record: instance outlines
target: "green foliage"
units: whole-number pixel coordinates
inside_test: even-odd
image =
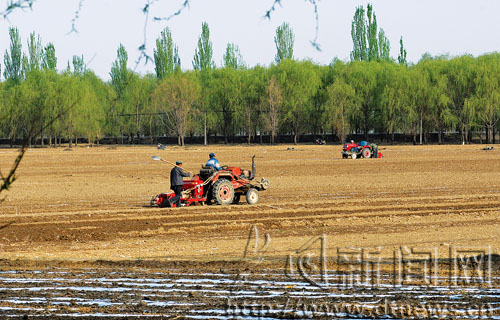
[[[352,116],[353,107],[356,103],[355,98],[355,91],[353,87],[346,83],[344,77],[342,76],[337,78],[334,83],[328,86],[327,90],[328,98],[326,104],[327,125],[334,128],[340,141],[344,141],[351,128],[350,125],[350,120]]]
[[[237,125],[237,117],[236,117],[238,110],[243,104],[243,98],[242,73],[232,68],[222,68],[220,69],[213,70],[209,81],[206,85],[208,90],[208,105],[211,112],[217,116],[217,127],[221,128],[225,139],[225,143],[229,143],[229,139],[236,133]]]
[[[17,82],[21,81],[23,76],[22,63],[22,49],[21,40],[19,35],[19,31],[17,28],[9,27],[10,43],[10,52],[6,50],[4,56],[4,66],[5,64],[4,76],[6,80]]]
[[[180,58],[178,52],[178,48],[173,42],[171,32],[167,26],[161,33],[160,37],[156,41],[156,49],[154,50],[154,54],[155,70],[157,78],[161,80],[179,70],[181,65]]]
[[[353,43],[353,50],[350,55],[352,61],[390,61],[390,43],[383,29],[378,29],[377,20],[371,4],[367,4],[366,18],[364,7],[362,6],[357,7],[353,19],[351,27],[351,36]]]
[[[312,99],[317,92],[321,82],[320,76],[312,63],[307,61],[303,62],[298,62],[287,59],[277,66],[271,69],[271,75],[276,76],[283,95],[283,105],[284,123],[287,127],[294,135],[294,143],[297,143],[299,136],[307,126],[308,114],[313,108],[313,103]]]
[[[351,53],[351,61],[364,61],[368,60],[367,36],[367,32],[364,7],[360,6],[356,8],[355,14],[353,18],[351,29],[351,37],[353,41],[353,50]]]
[[[202,26],[202,33],[198,39],[198,43],[193,60],[192,65],[195,70],[206,70],[215,68],[215,64],[212,57],[213,53],[212,43],[210,40],[210,31],[207,23],[203,21]]]
[[[398,60],[399,64],[405,65],[406,66],[408,65],[407,60],[407,53],[405,48],[404,50],[403,39],[401,36],[400,41],[400,52],[398,56]]]
[[[43,48],[39,37],[32,33],[28,40],[27,53],[23,54],[18,29],[10,28],[11,45],[4,57],[4,74],[7,81],[0,83],[0,134],[11,139],[26,138],[34,143],[63,138],[73,141],[85,137],[91,144],[104,137],[119,138],[124,143],[167,135],[176,135],[181,146],[186,135],[203,135],[206,122],[209,135],[223,136],[226,143],[232,142],[235,135],[245,135],[249,144],[268,133],[272,144],[280,139],[279,134],[292,134],[296,143],[302,133],[319,134],[334,133],[343,141],[350,134],[364,133],[366,140],[371,132],[393,137],[397,133],[413,134],[414,141],[425,143],[430,133],[437,133],[441,144],[446,131],[460,132],[464,143],[468,143],[474,135],[486,134],[486,142],[492,142],[500,124],[500,54],[494,53],[478,57],[466,56],[457,57],[424,55],[417,65],[408,66],[402,39],[397,63],[389,57],[390,46],[382,29],[378,28],[373,8],[369,4],[366,16],[363,7],[358,7],[353,24],[354,43],[353,62],[345,63],[335,58],[329,66],[320,66],[309,61],[293,61],[293,34],[287,24],[280,26],[276,38],[278,63],[265,67],[246,68],[237,45],[229,43],[224,54],[224,67],[217,69],[213,62],[208,26],[204,23],[194,61],[199,68],[192,72],[183,72],[178,61],[177,47],[173,44],[169,30],[165,29],[158,40],[155,52],[156,74],[140,75],[127,68],[128,55],[123,44],[117,49],[117,57],[110,69],[111,82],[104,82],[86,67],[82,56],[76,56],[65,72],[57,73],[55,47],[50,43]]]
[[[43,54],[43,50],[40,36],[36,37],[35,33],[32,32],[28,41],[28,63],[25,69],[26,72],[30,72],[34,70],[39,70],[42,66]]]
[[[246,65],[241,54],[238,46],[232,43],[228,43],[226,49],[226,51],[223,57],[224,65],[224,67],[229,67],[235,69],[246,69]]]
[[[292,29],[288,23],[284,22],[283,24],[279,26],[276,30],[276,34],[274,40],[276,46],[277,52],[275,56],[275,62],[278,64],[288,59],[293,59],[293,50],[295,37]]]
[[[42,66],[45,69],[51,70],[55,71],[57,66],[57,59],[55,53],[55,49],[54,44],[50,43],[44,48]]]
[[[111,83],[115,90],[119,98],[121,98],[126,87],[128,83],[128,69],[127,71],[128,54],[124,46],[121,43],[117,51],[117,59],[113,63],[111,69],[110,75],[111,79]]]
[[[184,138],[188,129],[189,121],[194,112],[194,106],[199,97],[200,90],[198,81],[192,73],[177,73],[170,77],[163,79],[155,89],[152,94],[152,103],[157,111],[163,114],[160,118],[171,134],[177,135],[179,145],[184,146]]]
[[[86,71],[86,67],[83,56],[75,56],[77,55],[73,56],[73,73],[76,75],[82,76],[85,72]]]

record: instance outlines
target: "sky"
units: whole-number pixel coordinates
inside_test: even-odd
[[[316,50],[310,43],[315,37],[316,22],[313,5],[307,0],[281,0],[282,6],[277,6],[270,20],[263,17],[273,4],[274,0],[190,0],[190,6],[168,21],[153,21],[153,17],[168,17],[182,7],[183,0],[153,0],[148,20],[142,11],[147,0],[84,0],[75,25],[77,32],[71,32],[73,19],[79,7],[80,0],[36,0],[32,10],[17,10],[4,19],[0,16],[0,64],[4,70],[3,55],[9,44],[8,28],[13,26],[19,28],[24,51],[30,33],[34,31],[41,36],[43,46],[52,41],[55,47],[59,70],[63,70],[74,55],[83,55],[88,67],[104,80],[109,80],[109,73],[120,43],[127,49],[129,58],[128,67],[143,75],[154,70],[154,62],[135,64],[141,52],[137,49],[146,40],[146,53],[152,57],[156,39],[165,27],[170,27],[174,43],[178,46],[182,70],[192,69],[193,57],[203,21],[207,22],[210,29],[210,38],[213,44],[213,57],[217,66],[221,66],[224,52],[228,43],[237,44],[247,66],[263,65],[268,66],[273,62],[276,51],[274,40],[276,28],[284,22],[288,22],[295,33],[294,57],[299,60],[309,59],[319,64],[328,65],[335,57],[348,61],[352,49],[351,28],[352,19],[357,6],[372,2],[379,26],[383,28],[391,44],[391,56],[396,60],[399,52],[399,40],[402,35],[407,54],[407,60],[416,63],[426,51],[433,55],[448,54],[452,56],[467,54],[477,55],[500,50],[500,38],[497,33],[500,29],[500,0],[378,0],[366,1],[344,0],[318,0],[319,30],[317,41],[321,47],[321,51]],[[0,12],[5,9],[5,0],[0,6]]]

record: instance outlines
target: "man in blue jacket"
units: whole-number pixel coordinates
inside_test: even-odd
[[[209,155],[210,159],[207,162],[205,166],[209,166],[213,168],[217,171],[221,170],[221,168],[219,162],[215,157],[215,155],[214,153],[210,153]]]
[[[171,169],[170,175],[171,189],[175,192],[175,196],[170,199],[169,198],[169,202],[170,208],[175,202],[176,206],[176,207],[180,207],[180,202],[181,194],[183,183],[183,177],[189,177],[191,174],[191,172],[187,172],[183,171],[182,166],[182,161],[176,161],[176,166]]]

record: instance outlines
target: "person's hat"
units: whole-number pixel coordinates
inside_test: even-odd
[[[210,157],[215,157],[215,154],[214,153],[210,153],[209,156]]]
[[[178,160],[177,162],[176,160],[176,165],[181,165],[182,163],[182,161]]]

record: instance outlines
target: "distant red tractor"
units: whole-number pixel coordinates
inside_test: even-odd
[[[248,204],[256,204],[259,200],[259,192],[268,189],[270,185],[269,180],[263,178],[258,182],[251,181],[255,178],[256,168],[253,155],[252,160],[252,171],[243,170],[239,167],[222,166],[221,170],[217,171],[211,167],[202,166],[199,174],[195,174],[191,180],[184,180],[184,184],[182,188],[181,206],[187,206],[198,203],[202,205],[215,203],[221,205],[238,204],[242,195],[244,195]],[[153,197],[151,201],[151,206],[165,207],[170,205],[168,200],[176,195],[172,192],[168,193],[162,193]]]
[[[378,147],[365,141],[361,141],[359,145],[352,141],[349,143],[344,143],[342,153],[342,158],[349,158],[356,159],[361,157],[366,158],[381,158],[384,156],[378,151]]]

